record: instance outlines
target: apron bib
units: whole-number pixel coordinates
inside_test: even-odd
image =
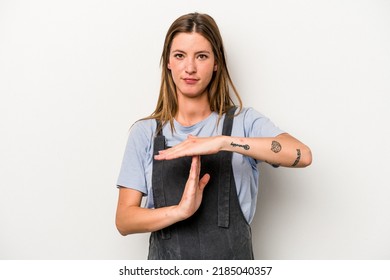
[[[209,259],[214,260],[221,259],[253,259],[253,255],[251,229],[242,212],[238,199],[232,168],[232,152],[223,151],[216,154],[201,156],[201,177],[206,173],[210,174],[210,180],[204,189],[202,202],[198,210],[189,218],[158,231],[151,233],[148,260],[170,260]],[[154,160],[153,164],[152,185],[155,208],[179,204],[188,177],[191,164],[191,157],[184,157],[179,159],[158,161]],[[223,126],[223,134],[230,137],[234,118],[235,106],[227,113]],[[165,138],[161,132],[154,138],[154,154],[167,148],[165,144]]]

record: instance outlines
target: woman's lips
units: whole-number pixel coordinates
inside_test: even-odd
[[[183,81],[184,79],[185,83],[190,84],[195,84],[198,80],[199,79],[189,78],[184,78]]]

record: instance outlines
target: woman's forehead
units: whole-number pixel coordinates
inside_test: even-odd
[[[181,32],[176,35],[173,39],[171,47],[171,52],[176,51],[203,51],[201,50],[208,51],[212,51],[212,47],[209,41],[202,35],[200,33],[194,32],[189,33]]]

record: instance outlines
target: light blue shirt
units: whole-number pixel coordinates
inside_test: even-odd
[[[156,129],[156,121],[152,119],[138,121],[131,127],[117,183],[117,186],[138,190],[147,196],[145,207],[153,208],[152,181],[153,157],[153,140]],[[234,152],[232,161],[233,171],[239,200],[243,214],[250,224],[255,213],[258,191],[259,171],[257,166],[258,161],[252,158]],[[232,136],[241,137],[275,137],[283,132],[266,117],[252,108],[243,108],[239,115],[235,117],[232,129]],[[200,137],[207,137],[221,135],[225,114],[217,125],[218,119],[218,114],[215,112],[202,121],[191,126],[183,126],[174,120],[175,131],[172,133],[169,123],[163,127],[163,132],[168,146],[174,146],[187,139],[189,134]]]

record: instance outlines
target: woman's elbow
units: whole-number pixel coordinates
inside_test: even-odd
[[[300,164],[297,166],[302,167],[306,167],[311,165],[312,163],[312,153],[310,148],[306,146],[302,149],[301,156]]]
[[[130,229],[128,224],[124,222],[124,219],[117,216],[115,222],[116,227],[118,231],[122,236],[126,236],[133,233],[131,229]]]
[[[116,222],[116,227],[119,233],[123,236],[126,236],[130,233],[125,230],[124,229],[120,222],[119,223],[117,219]]]

